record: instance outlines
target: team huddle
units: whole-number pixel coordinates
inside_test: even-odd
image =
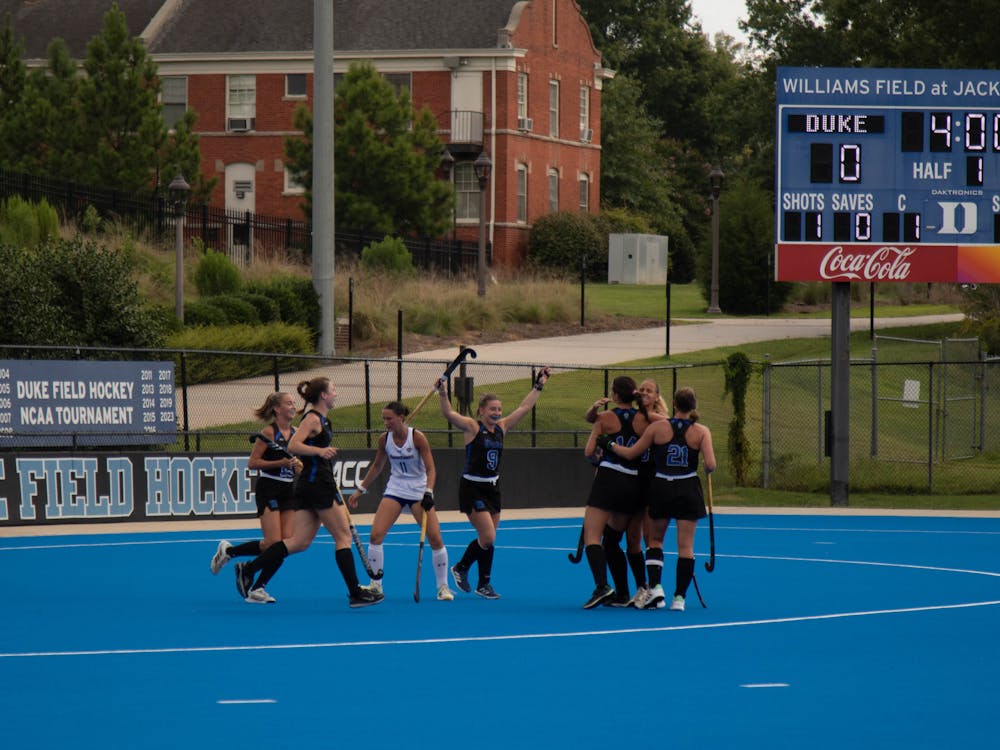
[[[334,538],[336,562],[347,589],[350,607],[366,607],[383,601],[384,537],[406,510],[421,527],[415,598],[419,602],[420,566],[425,535],[430,545],[438,601],[451,601],[456,596],[448,584],[449,561],[434,503],[436,469],[427,436],[406,424],[412,410],[400,401],[389,403],[381,410],[385,432],[379,437],[375,459],[356,491],[345,501],[334,479],[333,459],[338,455],[328,414],[336,400],[336,389],[327,377],[300,382],[296,390],[305,403],[297,428],[292,425],[297,412],[292,394],[272,393],[254,415],[266,425],[253,437],[248,467],[258,471],[255,494],[263,538],[234,545],[221,540],[209,565],[215,575],[234,557],[254,558],[235,565],[236,588],[247,603],[275,603],[265,589],[287,556],[308,549],[322,524]],[[596,588],[584,608],[600,605],[652,608],[665,606],[662,584],[663,540],[671,517],[677,520],[678,548],[677,581],[671,609],[681,609],[694,571],[693,543],[696,521],[706,515],[697,468],[700,454],[709,473],[716,467],[709,429],[697,423],[693,391],[681,388],[675,397],[675,414],[670,418],[654,382],[646,380],[638,390],[630,377],[615,378],[610,399],[600,399],[586,416],[594,424],[584,452],[597,467],[585,514],[582,539]],[[438,393],[441,416],[464,436],[465,460],[459,484],[459,507],[476,533],[450,571],[456,588],[491,600],[500,598],[491,581],[497,528],[501,517],[500,468],[504,437],[537,403],[551,370],[542,367],[529,392],[515,409],[504,417],[500,397],[487,393],[479,399],[476,419],[453,410],[445,385],[452,368],[436,380],[428,396]],[[366,552],[349,513],[389,464],[389,475],[372,523]],[[369,583],[360,584],[351,547],[352,541],[360,552]],[[628,567],[636,578],[636,594],[629,596]],[[621,539],[628,535],[628,553],[622,552]],[[597,413],[611,401],[614,408]]]

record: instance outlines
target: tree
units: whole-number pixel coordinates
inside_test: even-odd
[[[335,214],[340,225],[386,234],[405,233],[439,234],[449,227],[453,200],[451,185],[435,178],[444,146],[436,134],[437,126],[434,117],[426,107],[415,114],[409,92],[404,89],[398,94],[370,63],[354,63],[336,89],[334,118],[335,158]],[[309,109],[299,107],[294,124],[304,132],[302,138],[287,138],[285,147],[289,170],[295,179],[307,188],[305,211],[311,216],[312,150],[313,119]]]
[[[141,41],[130,37],[124,15],[115,3],[104,16],[103,31],[89,42],[83,68],[86,74],[82,77],[63,40],[54,39],[48,49],[48,67],[23,75],[23,46],[14,42],[9,19],[0,34],[0,94],[10,106],[0,108],[0,167],[100,187],[113,187],[124,191],[149,194],[159,185],[164,188],[179,170],[189,180],[195,200],[207,198],[216,181],[201,174],[197,135],[193,133],[194,113],[189,111],[171,134],[163,123],[159,81],[155,63],[149,58]]]

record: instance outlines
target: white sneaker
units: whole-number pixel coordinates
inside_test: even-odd
[[[216,551],[210,563],[210,570],[213,575],[217,575],[219,572],[231,559],[228,553],[232,546],[228,541],[222,539],[219,543]]]
[[[648,598],[642,608],[646,609],[662,608],[664,606],[665,594],[662,585],[658,584],[648,591]]]
[[[262,588],[251,589],[246,598],[245,601],[249,603],[258,603],[267,604],[276,602],[275,598],[270,595]]]
[[[438,587],[437,592],[437,599],[444,601],[451,601],[455,599],[454,594],[449,588],[446,584],[445,584]]]
[[[632,608],[642,609],[650,595],[649,589],[645,587],[639,587],[626,606]]]
[[[380,580],[372,580],[368,585],[361,587],[375,594],[383,594],[383,588]]]
[[[670,606],[670,611],[685,611],[685,598],[679,595],[675,595]]]

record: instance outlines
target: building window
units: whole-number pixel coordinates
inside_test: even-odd
[[[294,178],[286,166],[283,171],[284,173],[284,180],[283,191],[285,194],[300,195],[306,193],[306,187]]]
[[[479,185],[473,164],[469,162],[463,162],[455,165],[454,176],[454,184],[456,196],[456,209],[455,216],[456,220],[479,221],[480,194]]]
[[[517,116],[520,121],[528,117],[528,73],[518,73],[517,84]]]
[[[559,172],[555,169],[549,169],[547,173],[548,181],[549,211],[553,213],[559,211]]]
[[[392,87],[398,98],[404,89],[409,93],[412,93],[412,85],[411,74],[407,73],[387,73],[382,76]]]
[[[517,223],[527,223],[527,180],[528,172],[526,164],[517,164],[517,179],[516,183],[517,197]]]
[[[188,80],[186,76],[168,76],[161,79],[161,96],[163,121],[168,129],[172,129],[182,118],[187,108],[187,102]]]
[[[285,79],[285,96],[289,98],[305,98],[307,95],[307,79],[306,74],[286,74]]]
[[[591,142],[593,133],[590,127],[590,88],[586,86],[580,86],[580,101],[579,105],[580,123],[580,140],[587,142]]]
[[[553,137],[559,137],[559,82],[554,80],[549,80],[549,135]]]
[[[228,98],[227,131],[240,131],[253,130],[255,126],[255,104],[256,80],[254,75],[233,75],[228,77]]]
[[[585,212],[589,211],[589,195],[590,183],[589,176],[583,173],[579,178],[579,207],[580,211]]]

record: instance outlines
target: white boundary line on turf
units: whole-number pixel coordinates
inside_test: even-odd
[[[0,659],[127,655],[156,655],[186,653],[211,653],[346,648],[378,646],[401,646],[529,640],[556,638],[574,638],[700,630],[819,621],[859,617],[966,609],[1000,605],[1000,600],[944,605],[935,605],[878,610],[874,610],[767,619],[655,627],[576,631],[561,633],[533,633],[481,636],[445,637],[436,638],[280,644],[232,646],[187,647],[144,649],[125,649],[7,653],[0,653]]]

